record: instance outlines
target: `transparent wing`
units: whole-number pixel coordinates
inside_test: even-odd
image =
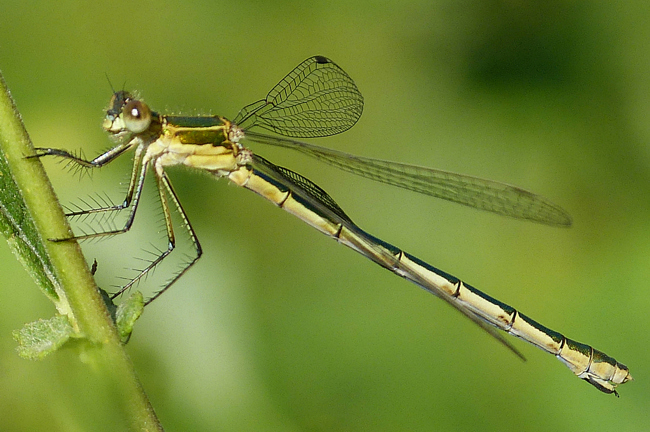
[[[283,179],[282,184],[292,190],[299,190],[303,194],[303,198],[308,197],[311,203],[318,203],[324,206],[341,220],[353,224],[351,220],[338,205],[330,195],[312,181],[292,170],[276,165],[256,153],[253,157],[253,165],[257,170],[266,174],[273,172],[273,178],[277,180],[278,176]]]
[[[268,94],[266,99],[255,102],[241,109],[233,122],[244,129],[249,129],[255,126],[286,136],[303,138],[328,136],[340,133],[352,127],[360,117],[363,109],[363,98],[354,82],[340,67],[330,60],[321,56],[315,56],[304,61],[279,82]]]
[[[246,140],[296,150],[348,172],[377,181],[450,201],[467,206],[514,218],[528,220],[553,226],[571,226],[571,216],[563,209],[546,198],[523,189],[500,182],[424,167],[358,156],[302,142],[246,131]]]
[[[279,82],[268,94],[266,98],[243,108],[233,122],[246,131],[246,137],[253,141],[297,150],[344,170],[371,179],[475,208],[519,219],[524,219],[555,226],[571,226],[571,219],[567,212],[547,199],[520,188],[494,181],[423,167],[357,156],[298,141],[251,132],[250,128],[259,127],[289,137],[318,137],[332,135],[345,131],[354,125],[362,114],[363,98],[353,81],[343,70],[330,60],[321,56],[315,56],[304,61]]]

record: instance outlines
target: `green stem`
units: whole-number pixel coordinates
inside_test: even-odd
[[[134,431],[159,431],[163,430],[137,377],[132,363],[126,352],[77,242],[69,241],[57,243],[45,240],[43,244],[52,264],[59,286],[57,293],[59,298],[55,302],[60,313],[67,315],[72,327],[89,342],[84,347],[82,359],[95,367],[122,398],[123,409]],[[41,239],[71,237],[71,231],[61,207],[42,166],[38,159],[26,159],[25,156],[34,153],[33,147],[1,74],[0,75],[0,149],[5,155],[15,182],[22,193],[22,197]]]

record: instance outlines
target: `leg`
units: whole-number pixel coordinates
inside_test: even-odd
[[[152,297],[145,302],[145,306],[157,298],[189,270],[190,267],[199,259],[202,254],[202,249],[195,232],[191,225],[183,208],[165,172],[158,166],[154,171],[164,217],[168,240],[168,245],[166,249],[134,278],[111,297],[114,298],[130,288],[149,273],[165,258],[174,250],[176,242],[173,227],[171,212],[169,206],[168,196],[180,214],[184,227],[188,232],[195,249],[196,255],[159,291]]]
[[[126,232],[131,228],[135,215],[145,180],[147,167],[147,163],[143,163],[143,158],[145,147],[141,145],[137,147],[134,158],[134,163],[129,185],[125,199],[121,204],[103,207],[80,210],[66,213],[66,216],[71,217],[80,216],[105,212],[110,212],[119,211],[131,206],[131,209],[124,227],[120,229],[87,234],[70,238],[54,239],[49,239],[55,242],[73,240],[80,240],[110,235],[120,234]],[[36,149],[41,152],[31,157],[40,157],[48,155],[55,155],[69,160],[73,163],[88,168],[98,168],[104,166],[129,149],[131,145],[125,144],[113,148],[94,159],[89,161],[75,156],[63,150],[53,149]]]
[[[66,216],[71,217],[97,213],[119,211],[129,207],[136,191],[136,203],[139,199],[139,195],[142,189],[146,172],[146,167],[141,167],[144,149],[141,145],[135,151],[133,167],[129,185],[126,196],[122,204],[110,206],[85,209],[81,209],[77,211],[66,213]],[[131,221],[132,223],[132,217],[130,217]],[[102,164],[108,163],[107,161]]]
[[[26,158],[38,158],[51,155],[60,157],[83,167],[90,168],[99,168],[109,163],[129,149],[134,145],[133,141],[127,141],[127,142],[119,144],[91,160],[87,160],[74,155],[65,150],[49,148],[34,148],[36,154],[28,156]]]
[[[49,239],[56,242],[72,240],[81,240],[106,236],[121,234],[129,231],[133,223],[142,192],[148,166],[148,163],[141,164],[136,158],[129,187],[126,198],[122,204],[112,206],[93,209],[83,210],[67,213],[66,216],[70,217],[79,216],[103,212],[108,212],[119,211],[130,207],[129,213],[126,221],[123,227],[118,229],[91,233],[72,237],[73,238],[53,239]]]

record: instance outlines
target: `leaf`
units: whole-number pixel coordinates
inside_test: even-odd
[[[26,324],[21,330],[15,330],[12,337],[20,344],[17,348],[19,355],[24,358],[34,360],[39,360],[51,353],[55,351],[69,340],[75,333],[66,316],[62,315],[58,315],[47,320],[41,319],[35,322]]]
[[[131,335],[135,323],[142,313],[144,308],[144,299],[143,295],[140,291],[136,291],[125,301],[117,306],[117,309],[114,317],[116,326],[121,339],[122,343],[127,343]]]

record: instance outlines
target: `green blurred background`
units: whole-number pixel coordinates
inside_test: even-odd
[[[101,129],[102,111],[110,96],[107,74],[116,88],[138,89],[154,109],[185,114],[212,113],[233,117],[241,107],[260,98],[301,60],[316,54],[331,57],[354,78],[366,99],[363,119],[349,132],[316,143],[350,152],[446,169],[507,182],[541,193],[566,208],[575,219],[572,229],[558,229],[498,217],[359,179],[285,151],[254,147],[261,155],[304,174],[326,189],[358,224],[374,234],[459,277],[569,337],[592,345],[628,365],[636,380],[619,388],[621,399],[605,395],[574,377],[561,363],[534,347],[513,341],[529,360],[522,362],[447,305],[330,240],[251,193],[183,169],[172,169],[171,176],[203,245],[206,255],[173,289],[146,309],[127,348],[153,404],[167,431],[286,431],[647,430],[649,422],[650,306],[650,3],[643,1],[349,1],[155,1],[3,1],[0,7],[0,66],[35,145],[79,149],[92,156],[111,145]],[[64,350],[38,363],[18,358],[10,331],[55,311],[2,242],[0,305],[0,431],[110,431],[122,429],[114,396],[72,350]],[[104,287],[119,283],[131,259],[164,242],[151,190],[132,234],[87,246],[88,259],[99,260],[98,281]],[[64,205],[99,190],[119,200],[130,165],[127,158],[82,181],[51,160],[45,163]]]

